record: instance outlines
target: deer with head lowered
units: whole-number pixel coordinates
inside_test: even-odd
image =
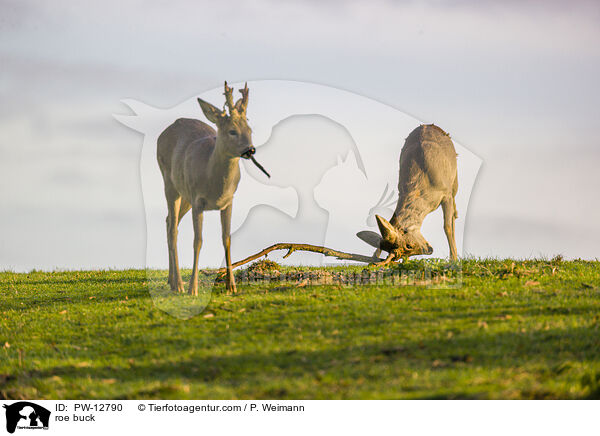
[[[193,295],[198,295],[198,260],[202,242],[203,212],[211,210],[219,210],[221,215],[222,237],[227,268],[226,273],[227,292],[237,292],[232,270],[230,249],[231,243],[230,229],[233,197],[240,179],[239,157],[250,159],[268,175],[254,160],[255,149],[252,143],[251,131],[246,118],[249,91],[247,85],[239,91],[243,96],[234,104],[232,93],[234,89],[225,84],[225,96],[228,113],[203,100],[198,98],[201,109],[208,120],[217,126],[217,131],[199,120],[182,118],[178,119],[161,133],[157,142],[157,158],[164,182],[164,189],[168,207],[167,224],[167,234],[169,261],[169,284],[172,291],[183,293],[184,289],[179,267],[177,245],[178,225],[184,215],[191,209],[194,233],[193,247],[194,251],[193,267],[188,292]]]
[[[386,260],[377,264],[384,264],[414,255],[432,254],[433,250],[421,233],[421,226],[426,216],[441,206],[443,211],[444,229],[449,245],[451,260],[457,260],[457,252],[455,238],[455,220],[457,216],[455,197],[458,188],[456,151],[449,135],[440,128],[432,124],[419,126],[409,134],[401,151],[398,190],[399,196],[395,211],[389,221],[376,214],[376,219],[381,235],[368,231],[362,231],[356,234],[360,239],[377,248],[374,257],[378,257],[382,250],[389,253]]]

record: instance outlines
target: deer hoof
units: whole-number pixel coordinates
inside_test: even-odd
[[[170,287],[172,292],[177,293],[181,293],[185,292],[184,289],[183,283],[181,282],[177,283],[179,284],[172,283]]]
[[[227,293],[228,295],[235,294],[237,293],[237,289],[235,283],[228,282],[226,287]]]

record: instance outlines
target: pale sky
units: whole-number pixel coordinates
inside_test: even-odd
[[[129,111],[120,101],[129,97],[157,107],[169,108],[222,84],[224,78],[232,82],[271,79],[303,81],[335,87],[382,102],[425,122],[434,122],[483,160],[466,219],[464,255],[506,257],[566,256],[592,259],[599,257],[600,233],[599,175],[600,139],[596,131],[600,117],[600,3],[592,1],[570,2],[385,1],[258,1],[248,2],[106,1],[89,4],[66,1],[42,2],[0,0],[0,227],[0,270],[144,267],[146,232],[139,171],[142,136],[117,122],[112,115]]]

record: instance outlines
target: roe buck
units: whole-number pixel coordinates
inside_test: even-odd
[[[246,118],[249,91],[247,85],[239,91],[243,96],[234,105],[232,93],[233,89],[225,83],[225,96],[229,114],[225,109],[221,110],[209,103],[198,98],[201,109],[208,120],[217,126],[217,132],[210,126],[198,120],[181,118],[177,120],[163,131],[157,140],[157,158],[164,181],[165,194],[168,206],[167,233],[169,260],[169,282],[171,290],[178,292],[184,291],[178,263],[177,244],[178,224],[191,207],[194,232],[193,248],[194,252],[193,267],[188,292],[193,295],[198,295],[198,260],[202,242],[202,233],[203,211],[220,210],[223,242],[227,267],[226,279],[228,292],[237,292],[231,266],[230,243],[230,228],[233,197],[240,179],[239,158],[253,159],[255,149],[252,144],[251,131]]]
[[[386,264],[392,261],[414,255],[432,254],[433,250],[421,233],[421,226],[426,216],[441,205],[443,210],[444,222],[444,230],[448,241],[451,260],[457,260],[457,252],[455,238],[455,220],[457,216],[455,197],[458,188],[456,151],[449,135],[440,128],[432,124],[419,126],[409,134],[401,151],[398,190],[399,196],[395,211],[389,222],[379,215],[375,216],[381,235],[368,231],[358,232],[358,237],[376,248],[375,257],[379,256],[381,250],[389,253],[385,261],[379,264]]]

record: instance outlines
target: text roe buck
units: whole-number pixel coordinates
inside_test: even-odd
[[[194,232],[194,256],[192,274],[189,285],[189,294],[198,295],[198,263],[199,253],[202,243],[202,224],[204,211],[219,210],[221,214],[222,240],[224,246],[227,269],[227,292],[236,292],[236,287],[231,266],[230,243],[230,228],[233,197],[240,179],[239,158],[252,159],[255,149],[252,144],[251,131],[246,118],[249,91],[247,85],[241,91],[242,97],[234,104],[231,88],[225,83],[225,96],[229,114],[207,102],[200,99],[198,101],[206,118],[217,126],[217,131],[199,120],[182,118],[177,120],[163,131],[157,140],[157,158],[164,181],[165,194],[168,206],[167,227],[167,235],[169,258],[169,276],[168,281],[172,291],[184,292],[184,288],[179,269],[177,249],[178,224],[191,207]]]
[[[421,226],[426,216],[441,205],[444,219],[444,230],[448,241],[451,260],[457,260],[457,252],[455,238],[455,220],[457,216],[455,197],[458,188],[456,151],[449,135],[440,128],[432,124],[419,126],[409,134],[401,151],[398,190],[399,196],[395,211],[389,221],[376,214],[376,219],[381,235],[368,231],[362,231],[357,234],[359,238],[378,249],[375,254],[377,258],[381,250],[389,253],[383,264],[413,255],[432,254],[433,250],[421,233]]]

